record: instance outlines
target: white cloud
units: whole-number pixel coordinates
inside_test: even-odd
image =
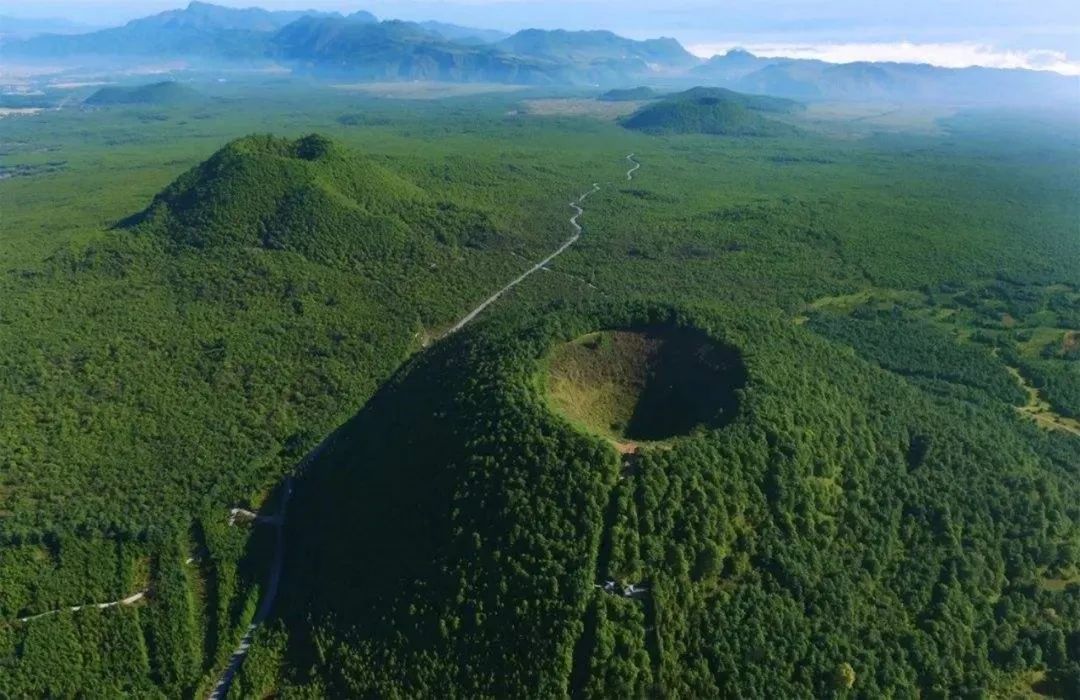
[[[845,63],[857,61],[924,63],[942,67],[960,68],[974,66],[997,68],[1016,68],[1051,71],[1072,76],[1080,75],[1080,61],[1070,60],[1065,52],[1052,50],[1008,50],[973,42],[935,43],[889,42],[885,43],[773,43],[745,44],[737,46],[759,56],[817,59],[833,63]],[[703,57],[724,53],[737,44],[697,44],[687,47],[692,52]]]

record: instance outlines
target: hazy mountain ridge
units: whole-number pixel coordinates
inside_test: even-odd
[[[235,59],[265,57],[267,39],[280,29],[304,17],[341,17],[340,13],[326,13],[313,10],[299,11],[271,11],[256,7],[238,9],[196,1],[181,9],[171,10],[129,21],[124,25],[83,34],[43,34],[26,40],[5,42],[4,53],[24,58],[55,58],[69,56],[110,56],[155,55]],[[378,22],[374,16],[364,11],[348,15],[351,22]]]
[[[518,32],[499,43],[498,47],[506,52],[551,60],[576,62],[619,61],[666,69],[684,69],[699,64],[702,60],[688,52],[677,40],[666,37],[641,41],[624,38],[606,30],[578,31],[527,29]]]
[[[626,88],[656,79],[669,87],[713,86],[803,100],[1042,104],[1050,102],[1080,103],[1080,78],[1043,71],[978,68],[951,69],[921,64],[857,62],[838,65],[817,60],[760,57],[739,49],[704,60],[690,53],[675,38],[632,40],[605,30],[580,31],[525,29],[512,34],[439,22],[380,21],[369,12],[271,11],[259,8],[235,9],[194,1],[186,7],[134,20],[122,26],[84,34],[46,34],[26,39],[7,38],[3,46],[5,56],[25,60],[54,60],[64,58],[144,56],[236,61],[277,61],[305,73],[348,77],[363,80],[421,80],[580,85]]]
[[[757,57],[745,51],[734,50],[717,57],[691,71],[696,77],[740,91],[774,95],[804,100],[866,100],[887,99],[917,101],[959,101],[968,102],[1001,101],[1024,102],[1050,99],[1075,100],[1080,93],[1080,78],[1065,76],[1047,71],[974,67],[958,69],[933,66],[925,64],[859,62],[837,64],[814,60]]]
[[[661,95],[648,86],[640,86],[632,88],[612,89],[600,95],[597,99],[601,101],[614,102],[651,100],[659,98]]]
[[[22,41],[5,42],[4,54],[28,58],[54,58],[72,56],[185,55],[235,59],[261,56],[263,37],[293,21],[302,13],[290,12],[277,13],[258,8],[235,9],[199,2],[192,2],[185,8],[168,11],[130,21],[121,26],[78,35],[46,34]]]
[[[287,26],[273,36],[269,43],[271,55],[305,72],[327,75],[341,75],[370,80],[434,80],[460,82],[482,81],[516,83],[546,83],[558,80],[557,68],[501,52],[493,48],[449,41],[415,23],[388,21],[375,24],[354,22],[346,18],[327,18],[305,17]]]
[[[510,34],[503,31],[471,27],[436,21],[425,21],[419,23],[422,28],[447,40],[465,43],[484,44],[496,43],[510,36]]]
[[[82,23],[58,17],[26,18],[7,15],[0,15],[0,38],[24,39],[43,34],[73,34],[90,32],[97,28]]]

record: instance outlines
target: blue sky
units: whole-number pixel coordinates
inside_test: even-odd
[[[219,4],[287,9],[308,8],[353,11],[364,8],[383,18],[434,19],[512,31],[524,27],[581,29],[604,28],[637,38],[663,35],[675,37],[697,53],[706,55],[739,45],[764,55],[796,55],[841,61],[858,59],[922,61],[944,65],[980,65],[1045,68],[1080,74],[1080,2],[1060,0],[792,0],[455,0],[376,0],[352,3],[341,0],[217,0]],[[0,0],[0,12],[24,16],[61,16],[96,24],[119,23],[130,18],[184,5],[187,0],[34,0]]]

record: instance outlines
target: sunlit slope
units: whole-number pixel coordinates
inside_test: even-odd
[[[468,242],[470,237],[483,236],[495,228],[484,215],[433,200],[419,188],[357,154],[340,147],[324,137],[313,135],[294,141],[266,136],[253,136],[233,141],[205,162],[181,176],[154,199],[149,208],[126,223],[141,230],[162,234],[177,243],[200,248],[220,246],[254,247],[297,252],[314,261],[341,264],[362,259],[405,254],[408,245],[422,246],[439,242]]]

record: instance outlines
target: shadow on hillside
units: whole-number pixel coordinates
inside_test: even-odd
[[[650,329],[650,333],[661,335],[664,344],[651,362],[646,380],[625,431],[626,436],[632,440],[660,440],[687,434],[699,426],[719,428],[729,424],[736,417],[739,405],[737,390],[746,385],[747,373],[740,352],[734,348],[716,343],[702,332],[690,329]]]
[[[310,637],[312,620],[331,621],[344,632],[358,619],[383,628],[365,628],[365,636],[373,638],[394,635],[394,605],[406,588],[439,586],[432,567],[449,541],[448,527],[456,465],[461,460],[460,445],[448,420],[456,382],[455,365],[459,363],[461,339],[455,336],[408,361],[367,403],[359,413],[336,430],[321,453],[304,466],[297,479],[287,524],[285,569],[276,614],[289,628],[294,668],[308,668],[315,659],[296,658],[316,647]],[[403,632],[425,647],[436,641],[438,631],[418,626]],[[424,595],[438,596],[430,588]]]

